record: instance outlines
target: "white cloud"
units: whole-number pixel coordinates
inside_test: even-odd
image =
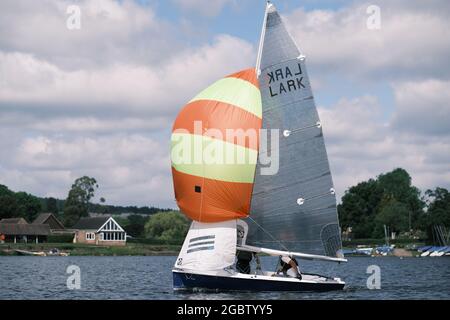
[[[382,173],[401,167],[408,171],[412,177],[414,184],[423,190],[437,186],[450,187],[450,140],[437,137],[414,136],[407,132],[399,132],[395,126],[396,116],[386,120],[382,116],[382,108],[375,97],[366,96],[349,100],[344,98],[330,108],[318,108],[324,128],[324,135],[326,140],[330,162],[338,195],[342,196],[347,188],[369,178],[373,178]],[[404,106],[400,106],[398,112]]]
[[[382,114],[376,97],[370,96],[365,96],[350,100],[344,98],[337,102],[335,106],[330,109],[320,109],[321,118],[324,123],[328,124],[325,130],[328,137],[331,141],[341,141],[347,139],[354,141],[355,143],[377,141],[384,128],[382,122]],[[372,125],[367,126],[368,123]]]
[[[437,76],[448,79],[450,75],[450,67],[446,64],[441,63],[447,59],[450,49],[450,29],[448,23],[448,5],[444,2],[427,5],[419,5],[412,1],[402,1],[394,3],[390,1],[377,1],[381,11],[381,28],[377,30],[369,30],[365,24],[369,16],[366,12],[367,7],[373,3],[358,3],[336,11],[328,10],[320,10],[306,11],[302,9],[298,9],[286,16],[287,25],[301,49],[307,55],[309,63],[326,73],[363,78],[367,81],[394,78],[419,78]]]
[[[64,69],[93,68],[111,63],[155,63],[171,56],[181,46],[177,43],[172,27],[167,23],[157,18],[151,6],[140,6],[135,1],[127,0],[119,2],[111,0],[84,0],[75,2],[67,0],[59,1],[43,1],[7,0],[2,2],[2,9],[0,13],[0,34],[6,35],[0,38],[0,48],[7,52],[20,52],[33,54],[39,59],[43,59]],[[80,7],[81,15],[81,30],[69,30],[65,24],[70,15],[66,12],[68,5],[76,5]]]
[[[98,113],[126,113],[149,114],[153,116],[170,115],[202,88],[214,80],[247,67],[252,64],[254,48],[248,42],[226,35],[217,36],[213,44],[208,44],[195,49],[187,49],[182,51],[175,57],[164,64],[154,65],[141,65],[113,64],[108,67],[71,71],[66,71],[44,60],[40,60],[29,54],[0,52],[0,84],[0,103],[4,105],[19,105],[23,108],[48,108],[59,109],[64,108],[71,113],[89,113],[93,109]],[[78,110],[71,110],[74,106]]]
[[[108,199],[108,203],[123,204],[133,203],[143,205],[151,203],[165,205],[173,205],[168,196],[172,191],[170,172],[170,163],[168,155],[169,144],[164,140],[159,141],[137,134],[125,135],[118,134],[106,136],[74,138],[43,136],[24,138],[19,146],[7,155],[2,155],[2,162],[0,166],[0,183],[5,183],[13,188],[22,189],[25,183],[28,191],[47,196],[66,197],[71,184],[78,177],[85,175],[95,176],[101,186],[98,193]],[[127,190],[134,190],[128,194]]]
[[[394,116],[393,125],[399,130],[406,131],[413,134],[438,135],[446,135],[450,138],[450,81],[443,81],[431,79],[422,81],[412,81],[397,83],[394,84],[394,89],[396,104],[398,108]]]

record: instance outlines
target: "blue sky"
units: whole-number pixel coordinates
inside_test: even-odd
[[[23,0],[5,0],[0,3],[0,151],[0,184],[39,195],[65,198],[72,182],[78,177],[86,174],[96,177],[100,186],[98,197],[106,197],[107,203],[127,205],[151,205],[175,207],[170,169],[169,144],[171,126],[179,110],[202,89],[223,76],[254,65],[266,1],[254,0],[169,0],[165,1],[103,0],[50,0],[43,2]],[[340,197],[351,185],[398,167],[406,168],[421,191],[438,186],[450,188],[450,68],[448,62],[450,47],[449,2],[444,0],[350,1],[280,1],[274,1],[288,29],[307,58],[308,70],[324,131],[336,191]],[[81,29],[71,30],[67,26],[67,8],[74,3],[81,9]],[[376,4],[380,11],[380,28],[367,28],[369,6]]]

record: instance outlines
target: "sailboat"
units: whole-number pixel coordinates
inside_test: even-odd
[[[322,130],[305,65],[305,59],[290,35],[274,5],[268,1],[266,7],[256,66],[222,78],[195,96],[179,113],[173,127],[171,156],[175,197],[180,211],[193,220],[173,269],[173,286],[175,290],[205,289],[209,290],[310,291],[342,290],[346,283],[339,278],[302,272],[301,279],[278,273],[274,270],[262,270],[260,264],[247,274],[236,268],[236,252],[249,252],[256,257],[261,254],[276,256],[288,256],[301,259],[336,262],[347,262],[343,255],[335,196]],[[243,138],[238,134],[229,135],[229,131],[249,133]]]

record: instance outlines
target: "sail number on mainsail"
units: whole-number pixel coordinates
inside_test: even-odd
[[[266,74],[266,80],[269,86],[269,90],[271,97],[277,96],[277,95],[297,90],[303,89],[306,87],[303,83],[302,69],[300,63],[298,63],[296,69],[292,70],[287,66],[284,68],[280,68]]]

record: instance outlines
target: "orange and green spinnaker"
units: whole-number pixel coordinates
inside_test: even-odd
[[[175,121],[172,132],[172,172],[176,199],[181,211],[191,219],[202,222],[216,222],[247,217],[249,212],[259,145],[259,130],[262,124],[262,116],[261,97],[254,67],[228,76],[214,83],[194,97],[181,111]]]

